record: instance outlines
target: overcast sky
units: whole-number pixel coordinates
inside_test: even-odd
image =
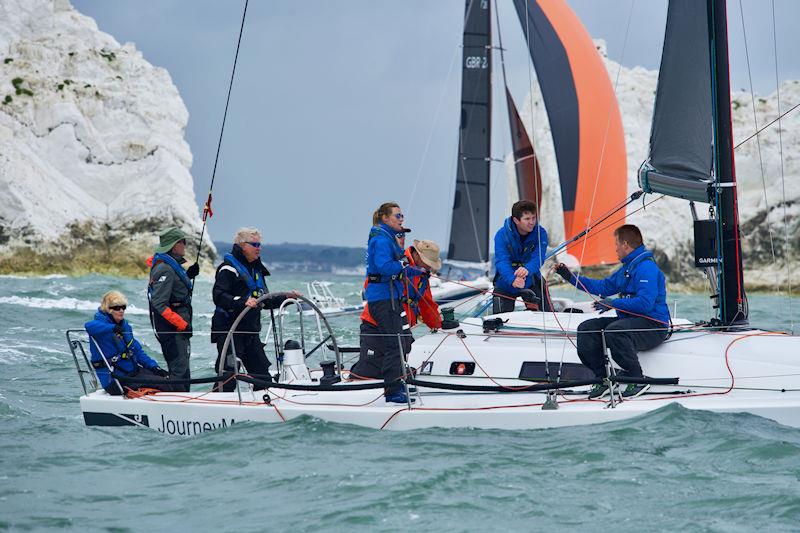
[[[214,240],[228,240],[240,225],[260,226],[267,243],[294,242],[340,245],[365,245],[372,212],[381,202],[395,200],[405,209],[412,237],[435,239],[446,249],[455,177],[460,81],[460,48],[465,0],[250,0],[214,191],[214,216],[208,228]],[[150,63],[168,69],[190,113],[186,137],[194,157],[192,172],[198,204],[202,205],[208,192],[244,0],[72,0],[73,5],[122,43],[133,42]],[[659,67],[667,0],[568,0],[593,37],[606,39],[610,58],[629,66]],[[755,92],[767,95],[775,90],[771,0],[742,0]],[[528,60],[523,34],[510,0],[499,0],[500,20],[512,91],[520,103],[527,93]],[[779,79],[800,79],[799,39],[796,24],[800,17],[800,0],[775,0]],[[732,88],[749,88],[743,43],[739,0],[728,0]],[[505,217],[505,167],[499,163],[493,170],[494,220]],[[503,157],[510,144],[505,124],[495,130],[494,157]],[[624,30],[630,14],[632,24],[626,43]]]

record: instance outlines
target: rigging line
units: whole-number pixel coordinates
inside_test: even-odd
[[[508,196],[508,176],[505,164],[506,145],[505,144],[506,137],[502,134],[500,137],[502,145],[498,153],[504,154],[503,159],[493,160],[504,163],[505,176],[505,180],[497,179],[492,182],[490,173],[490,204],[492,198],[499,194],[499,190],[503,181],[507,182],[503,188],[507,202]],[[503,83],[505,90],[508,91],[507,77],[506,72],[504,54],[505,49],[503,46],[501,30],[499,9],[497,0],[494,0],[495,12],[494,10],[498,39],[498,47],[500,55]],[[487,242],[487,250],[491,250],[492,244],[492,240],[487,233],[488,244]],[[491,204],[489,210],[489,218],[491,223]],[[514,150],[513,145],[513,138],[511,150],[512,154]],[[495,142],[497,142],[498,136],[494,136]],[[491,266],[489,266],[487,272],[491,271]],[[490,145],[490,156],[492,150]],[[516,167],[516,160],[513,165]],[[491,257],[487,257],[488,262]],[[536,157],[534,152],[533,157]]]
[[[415,192],[420,180],[422,171],[426,161],[428,153],[438,120],[439,115],[442,105],[452,73],[460,48],[456,47],[452,56],[445,82],[443,85],[429,134],[417,172],[417,174],[412,188],[408,204],[408,211],[410,212],[413,205],[413,201],[415,197]]]
[[[766,124],[755,132],[734,146],[734,150],[739,148],[746,143],[771,126],[776,123],[780,123],[780,120],[793,111],[800,107],[800,103],[793,106],[783,113],[779,114],[777,118]]]
[[[760,136],[756,133],[757,148],[766,212],[765,221],[768,230],[772,263],[776,264],[776,258],[772,226],[770,222],[770,215],[771,211],[768,199],[762,152],[760,141]],[[749,58],[749,54],[743,10],[742,0],[739,0],[740,19],[742,25],[743,39],[748,77],[750,89],[753,116],[755,129],[758,130],[758,126],[753,85]],[[776,277],[775,284],[776,293],[780,294],[780,282]]]
[[[794,331],[794,318],[792,314],[792,294],[791,271],[791,255],[789,231],[785,184],[784,160],[782,138],[782,129],[780,120],[781,114],[781,107],[780,86],[778,68],[777,37],[775,17],[775,2],[772,0],[771,5],[772,10],[773,42],[774,59],[778,114],[778,134],[780,158],[781,183],[785,240],[784,249],[786,263],[787,275],[788,311],[790,318],[792,334]]]
[[[530,30],[531,17],[530,13],[528,0],[525,0],[525,6],[526,14],[525,37],[526,45],[531,56],[530,60],[526,61],[527,65],[529,96],[529,109],[531,128],[531,135],[535,135],[535,125],[533,105],[533,87],[532,68],[533,56],[531,47]],[[541,242],[541,233],[542,229],[541,222],[541,206],[536,202],[535,206],[537,210],[537,242]],[[545,289],[543,276],[539,275],[541,300],[542,308],[544,305],[544,299]],[[546,370],[548,379],[549,379],[549,366],[547,345],[545,340],[544,350]],[[542,250],[537,250],[543,265],[545,260],[542,256]],[[535,150],[534,153],[534,177],[536,172],[536,167]],[[543,313],[542,318],[543,326],[547,323]],[[534,193],[537,197],[539,192],[535,189]],[[530,139],[532,147],[534,142]],[[534,178],[534,184],[536,187],[536,181]],[[515,173],[516,171],[516,161],[515,163]],[[544,256],[547,252],[545,248]]]
[[[504,51],[499,20],[500,18],[498,4],[497,0],[495,0],[495,15],[497,28],[503,78],[503,83],[506,94],[506,101],[509,123],[509,128],[511,128],[511,110],[510,91],[508,87],[504,58]],[[538,199],[541,195],[539,188],[540,183],[535,178],[536,176],[537,156],[534,148],[531,156],[533,159],[533,172],[534,198]],[[542,227],[540,223],[541,207],[538,200],[534,200],[537,218],[537,229],[539,240],[541,236]],[[512,158],[515,175],[517,172],[517,161],[514,154],[513,139],[512,140]],[[545,295],[544,278],[539,275],[540,287],[540,294]],[[532,81],[530,76],[531,62],[528,60],[529,82],[532,88]],[[531,123],[533,127],[533,119],[532,98],[531,101]],[[537,251],[543,263],[546,258],[542,258],[542,250]],[[547,361],[547,345],[545,340],[544,352]],[[529,138],[528,140],[533,148],[533,141]],[[526,42],[530,50],[530,42]],[[542,307],[544,304],[544,298],[542,298]],[[518,187],[518,196],[521,194]],[[526,34],[526,40],[530,37]],[[526,12],[528,5],[526,1]],[[544,252],[546,256],[546,250]]]
[[[590,208],[587,221],[587,229],[594,208],[601,170],[605,152],[610,124],[612,109],[609,109],[606,126],[604,133],[600,159],[596,176]],[[631,22],[636,0],[631,0],[627,23],[623,41],[623,45],[613,88],[613,98],[616,98],[616,93],[626,50]],[[582,270],[582,264],[588,239],[585,239],[582,244],[578,272],[578,276]],[[573,291],[573,301],[577,296],[579,289],[576,285]],[[567,328],[571,325],[572,311],[570,311],[570,315],[567,321]],[[562,350],[561,362],[560,365],[563,364],[565,346]],[[559,374],[561,369],[559,367]]]
[[[207,223],[207,215],[211,213],[211,202],[212,194],[224,131],[232,90],[238,58],[243,32],[248,4],[249,0],[245,0],[235,54],[226,100],[214,163],[207,201],[204,207],[203,221],[198,244],[198,249],[195,263],[199,262],[202,241]],[[194,283],[193,278],[190,292],[192,292]]]
[[[596,195],[598,188],[607,142],[612,110],[610,106],[607,117],[607,121],[603,137],[603,141],[601,148],[600,158],[596,174],[590,208],[587,219],[587,227],[591,219],[596,199]],[[630,8],[624,36],[623,45],[614,84],[612,98],[616,99],[616,94],[622,65],[627,45],[632,16],[635,5],[635,0],[631,0]],[[584,258],[587,241],[584,241],[580,256],[580,261],[582,264]]]

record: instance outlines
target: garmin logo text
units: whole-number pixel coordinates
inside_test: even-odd
[[[156,429],[160,432],[172,435],[183,435],[188,436],[197,435],[203,432],[226,428],[236,422],[233,418],[228,422],[224,418],[218,423],[178,420],[166,419],[164,415],[161,415],[161,427]]]
[[[718,261],[717,258],[698,258],[697,260],[699,264],[717,264]]]

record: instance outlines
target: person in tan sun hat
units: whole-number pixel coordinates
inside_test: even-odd
[[[442,261],[440,255],[440,247],[434,241],[428,240],[414,240],[413,245],[409,250],[416,251],[419,257],[428,268],[434,272],[438,272],[442,266]]]
[[[429,281],[431,273],[441,269],[440,247],[432,240],[414,240],[412,245],[404,250],[404,260],[408,264],[404,267],[402,304],[403,308],[401,315],[403,323],[403,353],[408,354],[414,339],[409,328],[416,326],[419,317],[433,331],[441,328],[442,322],[438,307],[431,294]],[[351,369],[351,378],[366,378],[377,379],[382,377],[382,368],[385,351],[383,338],[379,333],[377,323],[370,313],[369,304],[367,302],[361,316],[360,357]]]

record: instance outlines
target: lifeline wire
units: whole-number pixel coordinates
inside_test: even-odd
[[[766,124],[755,132],[734,146],[734,150],[738,149],[743,145],[774,124],[777,123],[780,125],[780,120],[787,115],[795,110],[800,107],[800,103],[793,106],[783,113],[779,113],[778,117],[770,122]]]
[[[195,263],[199,262],[202,241],[208,217],[213,216],[213,212],[211,208],[212,194],[224,131],[235,74],[246,15],[249,0],[245,0],[240,28],[232,70],[230,78],[226,101],[214,163],[208,196],[203,211],[202,226],[198,245],[198,249]],[[193,278],[190,292],[193,290],[194,280]]]
[[[776,259],[772,226],[770,222],[770,213],[771,211],[767,193],[762,152],[760,140],[755,103],[755,98],[752,79],[747,39],[743,9],[742,0],[739,0],[739,4],[740,16],[742,27],[746,63],[751,96],[751,102],[754,124],[756,131],[757,148],[766,212],[765,221],[768,231],[772,263],[776,264]],[[780,292],[780,283],[776,278],[775,283],[776,294]]]
[[[781,116],[781,106],[780,87],[778,69],[777,36],[775,18],[775,9],[774,0],[772,0],[771,5],[772,10],[773,42],[775,74],[778,114],[778,134],[780,157],[780,161],[783,215],[785,242],[784,250],[786,258],[788,303],[788,312],[791,324],[791,332],[794,333],[794,318],[792,314],[792,295],[791,272],[791,253],[789,235],[789,230],[785,184],[784,160],[782,140],[782,129],[780,120]]]

